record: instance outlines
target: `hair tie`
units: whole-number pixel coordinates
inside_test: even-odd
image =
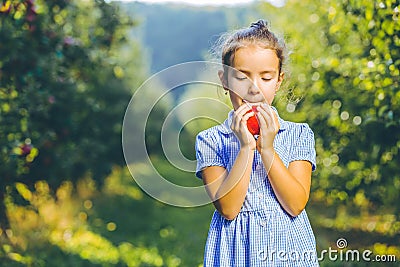
[[[256,22],[252,23],[251,22],[250,28],[255,28],[260,30],[264,28],[266,28],[268,31],[268,22],[265,20],[261,19]]]

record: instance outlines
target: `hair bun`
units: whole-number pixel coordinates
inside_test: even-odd
[[[269,30],[268,29],[268,22],[265,20],[261,19],[257,21],[258,22],[251,23],[250,28],[255,28],[260,30],[265,29]]]

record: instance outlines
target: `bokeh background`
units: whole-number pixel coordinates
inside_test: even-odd
[[[316,237],[319,251],[330,248],[336,249],[336,239],[345,238],[349,249],[370,250],[376,255],[394,255],[400,260],[400,92],[399,88],[400,46],[399,2],[395,0],[372,1],[368,0],[288,0],[280,7],[264,2],[224,6],[196,6],[166,3],[154,4],[84,0],[0,0],[0,266],[201,266],[204,246],[213,209],[212,204],[194,208],[178,208],[161,203],[146,195],[135,183],[125,165],[121,144],[121,128],[125,110],[135,90],[151,75],[174,64],[195,60],[210,60],[210,47],[223,32],[246,26],[260,18],[268,19],[273,30],[285,37],[290,51],[285,84],[274,103],[284,119],[308,123],[315,132],[318,168],[313,177],[311,197],[307,209]],[[207,96],[226,101],[218,90],[202,90],[198,87],[175,91],[151,115],[146,128],[146,143],[152,161],[160,173],[179,185],[200,185],[194,174],[178,170],[165,159],[160,142],[160,127],[170,109],[183,99]],[[194,159],[194,139],[197,132],[216,123],[204,120],[187,124],[180,133],[180,149],[189,159]],[[399,266],[399,263],[349,262],[332,261],[326,258],[320,266]],[[162,90],[164,84],[162,80],[155,90]]]

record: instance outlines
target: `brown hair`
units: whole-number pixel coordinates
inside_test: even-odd
[[[232,33],[222,36],[220,41],[220,45],[222,64],[232,67],[236,50],[247,45],[252,44],[256,44],[261,46],[265,48],[274,50],[279,60],[279,75],[281,72],[282,68],[285,58],[285,44],[283,40],[278,38],[274,33],[269,30],[268,23],[266,20],[258,20],[257,22],[253,23],[247,28],[237,30]]]

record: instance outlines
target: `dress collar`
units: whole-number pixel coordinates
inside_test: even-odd
[[[229,134],[232,133],[231,127],[233,114],[234,110],[232,110],[228,113],[228,117],[218,128],[218,130],[225,134]],[[277,110],[274,106],[271,106],[271,107],[276,114],[277,114],[279,123],[280,124],[280,128],[278,132],[284,131],[287,127],[287,121],[283,120],[279,115],[278,111]]]

